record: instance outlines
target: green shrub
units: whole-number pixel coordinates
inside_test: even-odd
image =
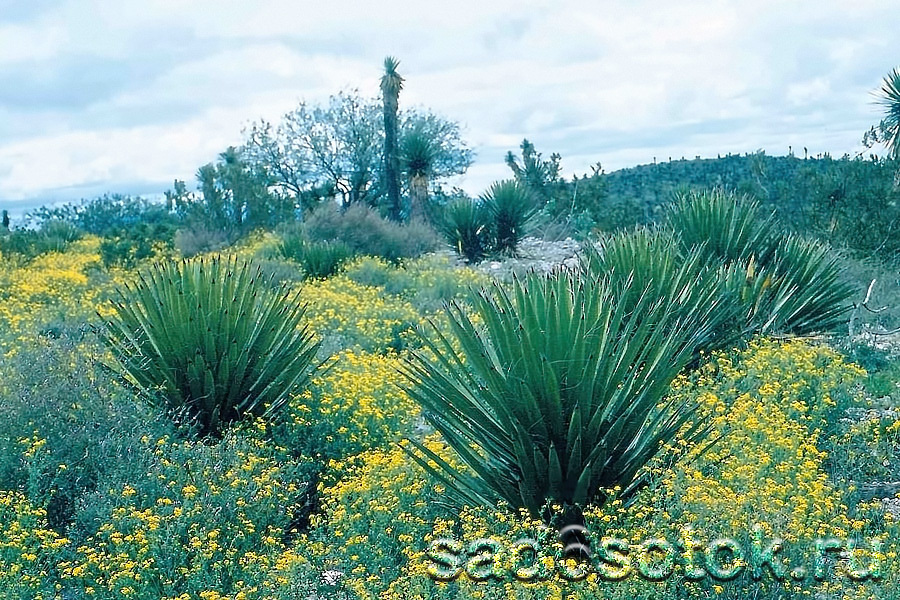
[[[105,340],[117,358],[110,365],[151,401],[159,402],[178,419],[195,424],[201,436],[220,435],[225,427],[249,414],[255,416],[269,415],[283,406],[294,389],[307,383],[315,367],[314,358],[319,345],[303,322],[305,306],[283,286],[279,292],[272,291],[256,265],[219,258],[157,263],[133,285],[126,285],[114,303],[115,313],[105,328]]]
[[[354,204],[342,211],[335,206],[322,206],[309,214],[301,227],[303,237],[310,242],[341,242],[351,249],[354,254],[365,254],[382,257],[394,262],[407,258],[412,258],[433,250],[438,246],[439,240],[436,233],[426,224],[420,221],[413,221],[408,224],[398,224],[383,218],[375,211],[361,204]]]
[[[99,248],[101,259],[105,267],[120,266],[132,268],[141,261],[153,256],[153,249],[148,238],[116,237],[106,239],[102,241]]]
[[[88,497],[94,492],[146,474],[153,456],[140,442],[141,437],[171,435],[175,430],[168,421],[158,417],[124,388],[106,376],[99,362],[101,347],[94,339],[62,335],[55,339],[43,337],[19,346],[18,352],[0,359],[0,476],[0,489],[18,489],[26,491],[30,500],[46,510],[49,525],[58,532],[72,535],[70,528],[74,523],[80,531],[95,525],[81,521],[80,514],[89,503]]]
[[[300,261],[307,278],[325,278],[337,273],[341,267],[353,254],[351,249],[345,244],[341,242],[314,242],[305,244]]]
[[[487,276],[476,270],[467,268],[455,268],[448,257],[439,255],[431,255],[410,261],[406,261],[399,267],[373,257],[360,257],[350,262],[342,271],[347,278],[362,285],[383,288],[386,293],[406,299],[422,313],[434,313],[443,307],[444,303],[454,299],[462,299],[468,296],[471,287],[485,284],[490,280]]]
[[[163,241],[170,240],[178,219],[170,212],[166,204],[141,198],[118,194],[106,194],[80,203],[67,203],[60,206],[38,208],[28,213],[28,218],[31,222],[42,225],[50,221],[61,221],[66,222],[90,234],[106,237],[124,234],[139,228],[154,241]]]
[[[62,252],[73,242],[78,240],[84,235],[81,230],[65,221],[55,219],[44,222],[38,230],[13,230],[0,236],[0,253],[7,255],[18,255],[27,260],[49,252]]]
[[[279,289],[283,283],[297,283],[305,280],[305,275],[301,268],[294,262],[280,259],[265,259],[257,258],[253,261],[260,267],[264,281],[270,282],[272,289]]]
[[[290,222],[279,226],[276,230],[278,236],[277,251],[277,256],[296,262],[300,262],[304,247],[308,242],[304,235],[302,224],[298,222]]]
[[[221,250],[235,241],[235,236],[231,233],[222,230],[210,228],[202,224],[195,224],[191,226],[178,229],[174,235],[174,245],[184,258],[189,258],[205,252],[213,252]]]
[[[519,243],[526,233],[529,226],[539,210],[539,204],[525,186],[514,180],[496,182],[482,195],[481,199],[492,221],[493,249],[502,253],[514,253]]]
[[[345,262],[353,256],[353,250],[346,244],[340,241],[318,242],[311,242],[304,238],[302,231],[295,227],[284,232],[279,247],[280,255],[284,258],[298,263],[303,267],[305,278],[324,278],[335,274]]]
[[[694,404],[661,402],[672,379],[692,360],[696,346],[719,324],[715,299],[721,290],[711,286],[690,294],[687,287],[697,288],[694,281],[667,280],[659,285],[676,287],[689,300],[677,305],[644,294],[632,309],[619,302],[615,287],[605,278],[583,278],[580,272],[564,270],[546,276],[534,273],[514,282],[509,293],[496,283],[493,292],[484,290],[473,300],[475,318],[459,305],[452,304],[448,310],[455,343],[439,334],[422,338],[429,354],[417,354],[407,370],[411,396],[422,405],[427,418],[472,472],[457,470],[423,445],[412,440],[414,458],[428,471],[446,483],[461,504],[493,506],[500,500],[540,517],[547,501],[576,509],[601,498],[606,490],[620,485],[626,498],[643,484],[642,469],[691,417]],[[684,433],[688,439],[703,434],[698,427]],[[675,291],[664,293],[665,298],[680,295]]]

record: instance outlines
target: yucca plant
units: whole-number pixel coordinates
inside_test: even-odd
[[[149,271],[140,273],[137,282],[118,290],[113,313],[104,330],[104,339],[115,356],[110,366],[132,384],[142,396],[161,406],[176,419],[193,425],[201,437],[219,437],[227,426],[247,416],[270,416],[287,402],[292,391],[306,385],[317,366],[316,355],[319,344],[303,321],[305,305],[283,285],[278,292],[262,279],[259,267],[236,259],[214,258],[156,263]]]
[[[353,256],[353,252],[348,245],[337,241],[331,242],[308,242],[304,244],[299,260],[304,272],[305,277],[317,279],[325,278],[335,274]]]
[[[850,300],[855,290],[844,278],[844,269],[838,256],[827,244],[790,234],[784,238],[768,265],[758,266],[752,262],[734,267],[729,286],[742,297],[747,324],[754,333],[766,335],[777,334],[803,335],[831,330],[845,321],[845,316],[852,307]]]
[[[716,322],[707,330],[709,335],[698,340],[695,358],[699,359],[701,351],[707,352],[733,345],[747,332],[746,328],[737,327],[736,317],[740,314],[739,296],[727,283],[728,273],[718,262],[710,260],[704,244],[694,247],[682,248],[677,237],[668,229],[644,227],[618,232],[603,238],[597,246],[586,245],[581,252],[580,267],[586,277],[594,279],[607,278],[614,291],[618,302],[628,310],[635,310],[644,295],[665,302],[676,308],[682,306],[689,310],[694,306],[698,295],[704,295],[711,289],[718,289],[718,309],[714,316]]]
[[[757,203],[748,197],[717,189],[679,195],[666,218],[679,240],[683,253],[700,247],[710,266],[725,268],[725,288],[740,302],[743,319],[735,325],[745,334],[805,334],[830,330],[840,323],[850,307],[848,301],[854,291],[843,279],[843,270],[837,256],[828,245],[779,232],[773,215],[762,215]]]
[[[354,255],[353,250],[345,243],[338,241],[328,241],[320,242],[310,241],[298,233],[290,232],[285,234],[278,246],[279,254],[284,258],[298,263],[302,266],[305,278],[323,278],[328,277],[336,273],[344,263]]]
[[[756,201],[745,195],[740,195],[717,188],[698,192],[694,191],[678,194],[666,215],[667,222],[678,235],[684,247],[689,248],[703,245],[709,259],[729,263],[735,261],[747,261],[753,256],[755,263],[764,265],[768,263],[781,239],[773,215],[763,215]]]
[[[524,185],[514,180],[503,180],[495,183],[482,195],[481,199],[491,218],[494,238],[494,249],[499,252],[514,253],[519,243],[526,233],[529,225],[537,213],[539,208],[536,200]]]
[[[608,489],[621,485],[623,498],[632,497],[646,479],[645,467],[690,419],[696,407],[688,401],[664,398],[671,381],[692,359],[695,349],[717,324],[718,288],[708,288],[688,294],[683,282],[664,281],[659,284],[664,296],[686,298],[679,306],[648,294],[640,295],[632,307],[619,302],[619,291],[607,278],[586,278],[578,271],[561,270],[548,275],[532,273],[514,281],[508,293],[499,283],[473,298],[474,317],[461,304],[448,305],[449,324],[462,355],[454,351],[454,342],[437,332],[422,338],[429,355],[416,355],[405,370],[411,395],[422,405],[426,417],[458,455],[469,471],[456,469],[414,439],[408,449],[418,463],[445,484],[458,502],[494,506],[501,500],[541,518],[547,502],[565,506],[561,526],[580,522],[580,507],[590,502],[602,502]],[[698,424],[681,433],[694,440],[706,432]]]
[[[490,242],[490,233],[487,214],[482,206],[477,202],[469,198],[459,198],[448,204],[444,209],[436,228],[445,241],[453,247],[457,253],[471,263],[475,263],[484,258],[488,250]]]
[[[282,258],[296,262],[301,262],[304,251],[308,242],[298,230],[285,232],[281,237],[281,239],[277,245],[277,249],[278,253]]]

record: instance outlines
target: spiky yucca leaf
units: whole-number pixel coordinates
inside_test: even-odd
[[[494,249],[500,252],[514,253],[521,240],[527,232],[527,228],[539,210],[536,200],[526,187],[515,180],[503,180],[495,183],[482,195],[481,199],[493,221]]]
[[[515,280],[509,293],[499,285],[481,292],[474,301],[475,320],[458,304],[448,308],[452,331],[463,353],[457,355],[450,340],[438,334],[422,338],[436,362],[417,354],[405,371],[411,383],[409,393],[424,407],[426,417],[472,472],[458,471],[415,440],[410,451],[422,466],[446,483],[459,501],[494,506],[499,499],[538,515],[548,500],[578,506],[600,498],[601,490],[621,485],[624,498],[634,493],[642,482],[642,469],[686,423],[696,407],[679,400],[663,400],[670,382],[692,358],[695,348],[717,323],[718,289],[706,289],[677,306],[644,293],[631,308],[620,302],[608,279],[588,279],[577,272],[561,271],[548,275],[532,273]],[[688,438],[704,433],[697,425],[686,434]]]
[[[580,265],[586,277],[594,279],[607,278],[615,292],[618,302],[623,304],[627,310],[634,310],[643,296],[647,295],[676,307],[683,306],[688,310],[695,305],[696,296],[706,294],[708,290],[717,288],[719,292],[715,326],[708,329],[708,335],[698,340],[695,359],[699,357],[701,351],[707,352],[729,346],[737,342],[746,331],[736,325],[735,317],[741,313],[737,295],[726,285],[727,273],[716,261],[710,261],[704,245],[682,249],[678,238],[668,229],[639,227],[633,230],[617,232],[602,239],[598,246],[586,245],[582,251]]]
[[[629,275],[633,275],[633,291],[639,293],[652,281],[664,281],[670,278],[681,262],[679,254],[679,240],[667,230],[642,226],[633,229],[620,231],[601,238],[596,245],[586,244],[582,250],[580,261],[589,277],[597,277],[615,272],[617,277],[612,282],[618,282],[620,287],[627,279]]]
[[[441,236],[455,249],[457,253],[471,263],[479,262],[486,255],[490,242],[490,233],[487,213],[480,204],[469,198],[460,198],[453,201],[445,207],[436,227]]]
[[[848,300],[854,291],[842,278],[843,269],[837,256],[827,244],[805,240],[793,235],[784,235],[777,230],[773,215],[762,215],[756,203],[752,199],[718,189],[681,195],[668,213],[668,221],[681,243],[683,251],[703,247],[708,262],[712,265],[726,267],[725,286],[741,302],[743,317],[739,325],[745,334],[805,334],[830,330],[840,323],[850,307]]]
[[[684,247],[688,248],[704,245],[709,260],[717,260],[727,263],[735,261],[748,261],[752,256],[757,264],[768,264],[782,236],[777,230],[773,215],[762,215],[757,203],[751,198],[716,188],[699,192],[693,191],[677,195],[667,214],[667,222],[678,235]]]
[[[746,315],[749,325],[755,333],[769,335],[779,333],[801,335],[832,330],[843,322],[852,305],[849,301],[855,289],[843,279],[844,268],[838,257],[827,244],[790,234],[781,242],[769,264],[760,268],[751,262],[739,269],[733,285],[745,299]]]
[[[283,286],[276,293],[269,282],[263,282],[259,267],[233,259],[215,258],[164,262],[139,275],[138,281],[119,290],[114,314],[106,324],[104,339],[116,357],[111,366],[133,384],[143,396],[195,425],[201,436],[219,436],[227,425],[246,416],[268,416],[286,404],[291,391],[306,384],[317,365],[315,357],[319,344],[303,322],[305,306]]]

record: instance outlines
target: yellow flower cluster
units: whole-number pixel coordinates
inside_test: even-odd
[[[251,233],[229,249],[229,253],[233,254],[242,258],[249,259],[264,257],[277,256],[279,243],[282,241],[275,233],[259,230]]]
[[[248,600],[266,597],[263,591],[290,584],[288,572],[305,562],[303,558],[284,544],[283,537],[291,505],[297,501],[302,483],[257,442],[258,451],[225,439],[215,450],[192,442],[172,442],[165,438],[143,440],[160,460],[155,482],[108,491],[117,501],[95,535],[75,549],[73,557],[57,565],[63,585],[80,590],[94,590],[93,597],[153,597],[178,598],[183,590],[191,590],[190,597],[244,598]],[[225,458],[204,463],[200,457],[210,452],[225,453]],[[195,456],[195,464],[185,464],[184,456]]]
[[[47,527],[46,511],[31,504],[23,494],[16,492],[0,491],[0,587],[4,597],[46,599],[54,598],[57,589],[48,584],[53,566],[52,560],[69,541]]]
[[[335,426],[326,435],[325,441],[329,446],[336,445],[348,450],[367,449],[396,439],[419,414],[419,406],[402,389],[405,379],[399,372],[403,361],[394,354],[380,355],[360,351],[346,350],[338,354],[325,373],[315,378],[311,387],[293,399],[288,408],[295,426],[310,427],[323,420]]]
[[[369,451],[341,462],[334,462],[329,466],[341,476],[338,481],[320,484],[320,500],[324,514],[315,516],[313,523],[316,528],[302,544],[320,570],[335,570],[344,573],[339,584],[357,598],[379,599],[379,591],[400,575],[400,568],[409,563],[415,563],[420,554],[421,535],[430,529],[435,507],[430,498],[433,488],[423,473],[399,447],[386,451]],[[446,447],[432,438],[426,443],[433,450],[449,458]]]
[[[411,327],[419,323],[421,318],[417,310],[408,302],[386,294],[377,287],[360,285],[341,274],[327,279],[307,282],[302,287],[302,295],[309,303],[307,314],[312,329],[320,335],[336,341],[336,347],[343,348],[357,347],[369,351],[382,351],[392,348],[402,347]]]
[[[101,239],[91,236],[71,244],[66,252],[52,252],[38,256],[16,268],[4,269],[0,281],[0,328],[23,335],[29,330],[53,320],[82,319],[92,314],[103,291],[91,277],[92,272],[101,269],[99,249]]]

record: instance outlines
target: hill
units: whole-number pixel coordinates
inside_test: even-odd
[[[656,220],[678,190],[719,186],[754,196],[764,208],[771,209],[788,229],[822,237],[835,244],[862,255],[876,254],[885,259],[896,259],[900,253],[900,190],[894,181],[899,168],[896,161],[844,157],[836,159],[826,155],[815,158],[801,158],[794,156],[770,156],[761,152],[748,155],[728,155],[713,159],[677,160],[622,169],[604,175],[604,202],[609,214],[625,222],[604,224],[618,226],[633,222],[648,222]]]

